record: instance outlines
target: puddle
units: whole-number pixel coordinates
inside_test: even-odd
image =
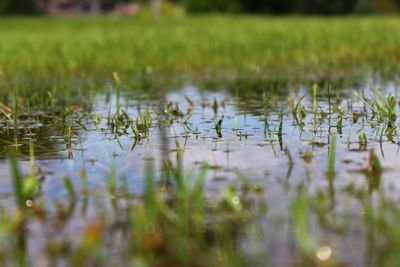
[[[288,208],[299,184],[306,184],[307,192],[325,191],[333,213],[344,214],[348,208],[343,202],[354,202],[344,188],[367,184],[371,193],[382,190],[396,203],[400,200],[398,192],[400,185],[397,174],[400,170],[397,158],[400,150],[396,133],[389,135],[385,127],[354,94],[372,86],[368,81],[363,88],[325,88],[317,90],[317,103],[313,102],[313,88],[301,85],[278,93],[270,92],[245,94],[240,91],[224,90],[203,90],[190,85],[164,95],[151,96],[144,93],[125,93],[120,105],[128,116],[141,125],[144,117],[151,118],[151,123],[147,133],[137,129],[143,138],[136,138],[131,127],[113,125],[106,119],[116,111],[116,98],[112,95],[97,95],[90,113],[84,115],[83,111],[75,112],[64,120],[47,113],[21,116],[17,132],[4,118],[0,122],[2,129],[0,143],[0,196],[2,203],[12,203],[13,199],[7,151],[16,151],[20,157],[20,166],[26,175],[29,168],[29,140],[33,140],[36,162],[45,177],[41,190],[49,203],[67,195],[63,181],[64,176],[70,177],[75,187],[81,189],[81,171],[86,170],[90,190],[104,190],[107,186],[109,175],[114,167],[118,177],[126,177],[130,192],[139,196],[143,193],[145,185],[143,175],[147,159],[153,159],[160,174],[165,159],[175,160],[178,154],[182,156],[185,168],[189,171],[197,172],[200,165],[206,161],[209,166],[206,184],[207,194],[212,195],[238,180],[238,172],[264,188],[263,197],[268,207],[268,213],[259,222],[265,234],[265,245],[268,249],[272,265],[292,264],[296,253]],[[356,228],[359,217],[355,216],[345,234],[337,234],[332,230],[321,225],[313,214],[313,230],[320,240],[328,242],[344,263],[351,265],[364,265],[367,253],[364,231]],[[371,149],[375,150],[382,164],[384,171],[380,180],[368,181],[362,170],[367,167]],[[327,178],[329,148],[334,134],[336,138],[336,157],[334,181]],[[388,83],[379,87],[387,93],[398,94],[396,83]],[[243,240],[244,249],[252,253],[251,244]],[[350,204],[351,214],[357,211],[359,204]],[[294,116],[292,108],[298,104],[305,109],[296,111]],[[71,225],[79,224],[80,219],[77,214]],[[361,141],[365,133],[366,143]],[[368,89],[366,97],[372,94]],[[94,208],[96,204],[90,203],[90,207]]]

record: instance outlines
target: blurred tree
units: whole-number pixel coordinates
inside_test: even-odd
[[[102,7],[104,10],[108,10],[112,9],[119,4],[124,3],[135,2],[132,0],[102,0]],[[143,2],[141,1],[135,1],[138,2]]]
[[[359,0],[356,6],[355,11],[359,13],[393,13],[399,11],[400,4],[400,0]]]
[[[0,0],[0,12],[1,14],[6,12],[6,10],[10,0]]]
[[[353,12],[355,7],[357,3],[357,0],[307,0],[305,5],[304,8],[303,12],[305,13],[312,14],[344,14]]]
[[[161,11],[163,1],[168,2],[170,1],[182,4],[186,9],[190,13],[219,12],[237,12],[258,13],[281,14],[345,14],[353,12],[364,13],[383,12],[387,13],[400,11],[400,0],[65,0],[70,4],[77,6],[86,4],[92,7],[97,7],[98,10],[108,11],[113,9],[118,5],[124,3],[135,2],[145,4],[151,4],[154,15],[158,15]],[[42,12],[46,12],[46,7],[55,0],[0,0],[0,14],[34,14]]]
[[[35,0],[0,0],[0,12],[3,14],[34,14],[38,13],[38,9],[36,7]]]
[[[254,13],[288,14],[296,13],[311,14],[346,14],[351,13],[357,10],[370,10],[370,12],[392,12],[399,9],[396,7],[400,6],[400,0],[231,0],[181,0],[188,11],[193,13],[206,12],[223,12],[240,11]]]
[[[253,13],[267,13],[282,14],[298,12],[304,4],[304,0],[241,0],[242,3],[245,9],[245,11]]]
[[[192,13],[215,12],[238,12],[243,10],[242,7],[242,0],[182,0],[184,6],[188,12]]]
[[[242,0],[243,6],[245,7],[245,11],[251,12],[262,13],[284,14],[295,13],[318,14],[336,14],[349,13],[353,11],[356,4],[358,0]]]

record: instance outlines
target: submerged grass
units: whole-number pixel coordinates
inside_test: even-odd
[[[22,211],[25,209],[25,198],[23,192],[23,178],[20,173],[18,166],[18,163],[15,155],[14,154],[10,154],[9,159],[10,159],[12,174],[13,181],[13,185],[16,202],[18,208]]]
[[[335,173],[335,166],[336,148],[336,135],[334,135],[331,137],[331,141],[329,149],[328,158],[328,176],[331,180],[334,177]]]

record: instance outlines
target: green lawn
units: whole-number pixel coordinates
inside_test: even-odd
[[[235,72],[253,72],[258,70],[266,75],[279,73],[283,77],[295,70],[294,77],[315,72],[330,74],[334,72],[372,70],[387,73],[399,71],[400,47],[400,17],[334,17],[330,18],[308,17],[256,17],[202,16],[177,19],[107,18],[12,18],[2,19],[0,23],[0,65],[3,76],[10,80],[25,74],[30,76],[70,78],[85,75],[91,76],[109,74],[113,71],[125,73],[135,73],[145,70],[167,73],[204,73],[210,70],[229,70]]]
[[[340,79],[345,77],[369,75],[373,72],[386,76],[396,75],[400,68],[400,19],[396,17],[295,17],[201,16],[178,19],[167,18],[158,20],[141,18],[119,18],[111,17],[89,18],[3,18],[0,22],[0,88],[0,102],[12,104],[8,88],[18,89],[22,101],[25,105],[43,103],[50,90],[56,96],[61,92],[65,102],[70,94],[78,95],[90,88],[104,87],[104,81],[111,81],[113,71],[118,71],[126,82],[133,81],[137,88],[150,83],[170,85],[180,80],[224,79],[255,76],[265,79],[280,80],[302,80],[312,81]]]

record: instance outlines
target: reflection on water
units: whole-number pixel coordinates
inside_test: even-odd
[[[352,95],[361,89],[351,87],[342,89],[325,87],[318,92],[318,116],[313,114],[312,87],[301,85],[285,84],[285,90],[272,84],[267,91],[265,87],[246,88],[239,83],[222,90],[202,90],[188,85],[179,90],[162,95],[154,96],[136,92],[126,93],[121,105],[123,109],[131,118],[140,118],[143,113],[151,114],[153,121],[147,137],[137,140],[129,129],[124,133],[123,129],[116,133],[107,121],[109,114],[116,111],[116,99],[107,95],[97,95],[91,114],[75,114],[63,120],[43,114],[23,115],[17,129],[7,125],[7,119],[1,120],[0,159],[1,194],[6,202],[12,194],[6,152],[12,150],[21,156],[21,167],[27,173],[29,156],[29,139],[34,143],[36,159],[46,178],[41,189],[50,202],[66,194],[61,178],[69,176],[77,188],[82,187],[80,176],[85,169],[91,189],[106,188],[107,176],[115,165],[119,177],[127,177],[130,191],[140,195],[144,188],[143,176],[145,159],[154,158],[159,170],[166,160],[174,158],[182,152],[185,168],[195,171],[200,163],[206,161],[210,166],[207,183],[208,193],[217,192],[224,185],[234,182],[236,169],[251,179],[261,182],[265,187],[265,198],[268,205],[268,214],[261,223],[268,234],[268,252],[276,256],[271,258],[273,266],[288,263],[295,252],[290,244],[294,242],[291,233],[288,206],[289,197],[299,183],[306,182],[311,190],[321,188],[328,189],[332,208],[342,209],[338,200],[348,183],[363,184],[367,177],[361,172],[353,171],[367,166],[369,149],[375,148],[386,170],[382,181],[373,181],[372,190],[389,188],[394,198],[399,196],[395,193],[399,185],[396,173],[400,170],[396,160],[399,152],[398,139],[393,142],[379,135],[379,125],[365,115],[365,106]],[[353,226],[351,234],[339,236],[329,231],[320,231],[320,240],[329,240],[336,251],[347,252],[350,248],[352,253],[342,253],[344,261],[352,265],[363,265],[364,242],[358,242],[362,236]],[[328,149],[331,134],[337,133],[336,171],[334,184],[326,178]],[[302,97],[306,115],[301,122],[295,120],[288,98],[298,101]],[[368,149],[363,148],[359,138],[365,133],[368,138]],[[396,94],[397,90],[395,84],[386,84],[384,89]],[[288,157],[289,153],[293,160],[293,165]],[[72,225],[80,223],[78,218]],[[351,107],[352,113],[346,112]]]

